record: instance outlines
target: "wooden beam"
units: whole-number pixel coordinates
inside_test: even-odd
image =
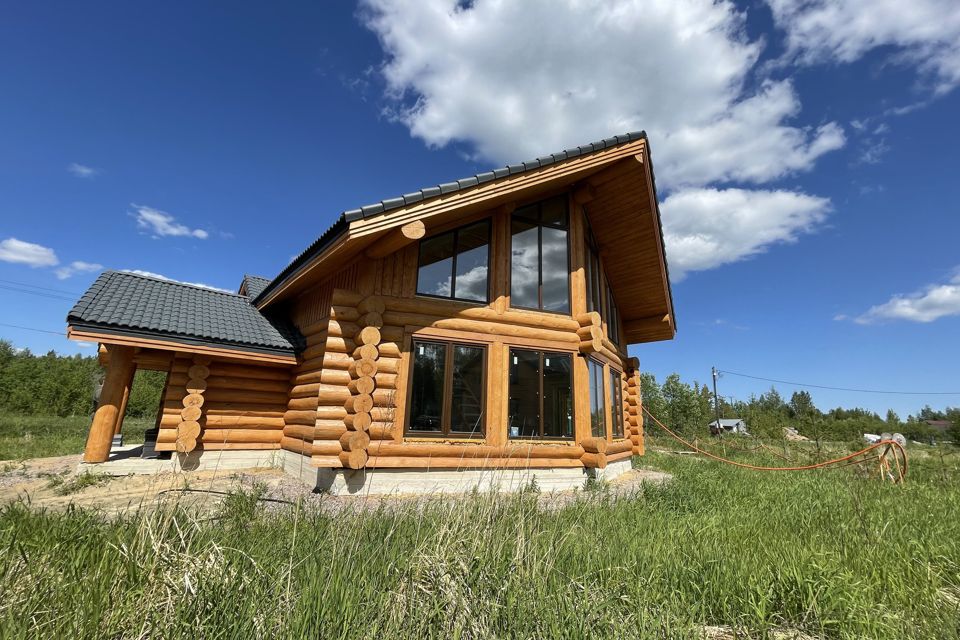
[[[390,231],[380,239],[372,244],[366,251],[366,257],[373,259],[377,259],[385,257],[394,253],[411,243],[424,237],[426,232],[425,226],[422,220],[415,220],[404,225],[398,229]]]
[[[88,463],[97,463],[104,462],[108,459],[113,437],[119,417],[124,396],[130,380],[134,350],[131,346],[111,345],[107,348],[109,352],[109,361],[97,408],[92,422],[85,449],[83,460]]]
[[[138,338],[129,336],[83,331],[68,327],[67,335],[68,339],[92,342],[98,342],[108,345],[118,345],[156,349],[203,355],[218,356],[223,358],[282,365],[297,365],[296,357],[292,355],[271,354],[246,350],[195,345],[159,339]]]

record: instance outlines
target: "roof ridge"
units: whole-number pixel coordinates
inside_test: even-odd
[[[506,165],[451,181],[424,188],[396,197],[384,199],[380,201],[342,212],[343,217],[350,221],[381,213],[435,197],[511,175],[551,165],[557,162],[578,157],[582,155],[642,139],[646,139],[646,133],[643,129],[613,136],[597,141],[549,154],[527,161]]]
[[[202,291],[246,299],[248,297],[232,292],[205,286],[189,283],[167,278],[163,278],[144,274],[128,270],[116,269],[110,269],[103,272],[104,275],[118,275],[131,276],[152,281],[194,289]]]

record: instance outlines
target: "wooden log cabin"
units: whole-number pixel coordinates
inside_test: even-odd
[[[167,371],[155,449],[181,457],[241,451],[283,456],[286,469],[293,464],[332,477],[344,473],[362,485],[375,469],[410,479],[423,471],[448,471],[446,478],[467,477],[480,470],[561,471],[571,478],[629,468],[630,457],[644,453],[638,359],[628,356],[627,345],[674,338],[675,320],[647,136],[638,131],[349,210],[273,279],[245,276],[236,295],[126,272],[104,272],[67,316],[70,338],[98,342],[106,376],[83,458],[88,463],[105,462],[120,424],[134,371],[139,367]]]

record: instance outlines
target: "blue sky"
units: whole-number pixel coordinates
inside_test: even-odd
[[[72,302],[104,268],[140,270],[233,290],[244,273],[273,276],[345,209],[510,162],[642,127],[650,134],[664,216],[679,330],[676,341],[633,347],[646,371],[708,381],[710,368],[831,386],[914,391],[960,391],[960,204],[960,47],[960,8],[954,1],[916,0],[908,11],[899,2],[846,0],[828,5],[774,0],[734,5],[703,2],[519,3],[370,0],[364,3],[16,3],[7,5],[0,35],[0,324],[0,335],[34,351],[93,352],[58,335]],[[924,404],[960,405],[960,396],[896,396],[813,390],[815,403],[915,412]],[[768,389],[768,383],[725,375],[720,394],[743,397]]]

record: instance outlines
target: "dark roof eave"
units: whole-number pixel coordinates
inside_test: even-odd
[[[68,328],[80,331],[86,331],[110,335],[156,340],[169,342],[173,345],[199,346],[217,348],[235,351],[239,354],[248,353],[255,353],[296,358],[296,350],[292,347],[287,349],[236,343],[228,341],[216,341],[159,331],[149,331],[124,328],[103,324],[75,321],[68,318]]]

